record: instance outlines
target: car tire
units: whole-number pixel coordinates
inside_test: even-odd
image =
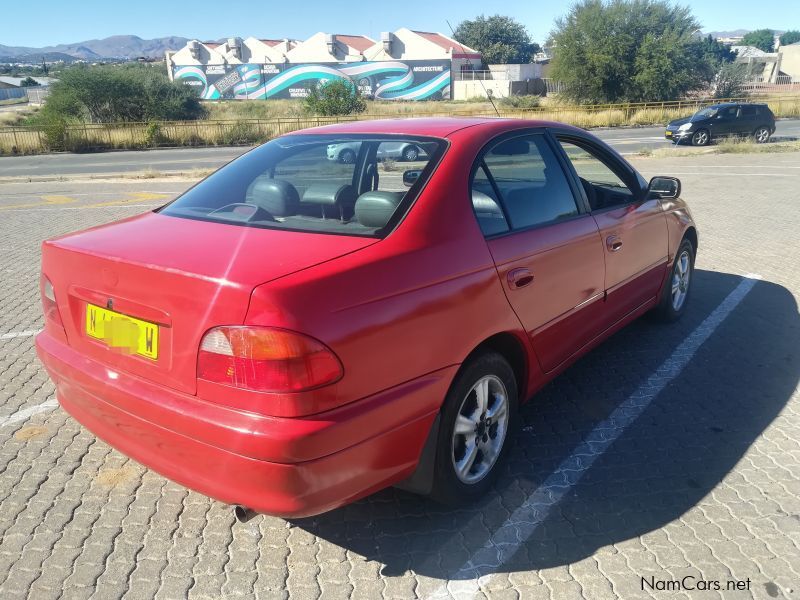
[[[411,162],[416,161],[419,157],[420,152],[418,148],[414,146],[408,146],[403,149],[402,156],[403,161],[407,162]]]
[[[709,144],[711,140],[708,130],[704,129],[700,129],[693,133],[691,140],[691,145],[696,146],[705,146]]]
[[[346,164],[351,164],[355,162],[356,155],[351,149],[346,149],[339,153],[339,162]]]
[[[753,140],[757,143],[768,143],[771,133],[768,127],[763,126],[756,129],[753,133]]]
[[[437,501],[451,505],[464,504],[484,495],[492,485],[511,444],[510,439],[516,425],[518,402],[518,390],[514,373],[506,358],[495,352],[486,352],[471,359],[462,366],[447,395],[442,408],[435,461],[434,480],[430,497]],[[488,399],[481,408],[481,397]]]
[[[695,254],[695,250],[690,240],[684,238],[677,251],[668,277],[664,285],[659,303],[653,312],[653,316],[659,321],[671,323],[677,321],[685,312],[691,289],[693,278]]]

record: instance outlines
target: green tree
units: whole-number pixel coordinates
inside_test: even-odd
[[[551,35],[554,57],[551,63],[551,76],[565,85],[565,97],[575,101],[595,103],[673,100],[707,86],[716,72],[714,52],[704,52],[702,42],[693,37],[699,26],[688,8],[672,4],[665,0],[580,0],[567,15],[559,19]]]
[[[327,116],[332,115],[345,115],[365,112],[366,104],[357,86],[351,80],[333,79],[310,89],[308,95],[304,100],[304,106],[306,111],[311,114]]]
[[[746,90],[746,84],[749,77],[749,70],[747,65],[742,63],[731,63],[723,66],[719,73],[715,82],[714,97],[720,99],[741,98],[747,95]]]
[[[486,64],[506,64],[527,63],[531,62],[533,55],[540,51],[539,45],[532,42],[526,28],[520,23],[508,16],[495,15],[487,17],[481,15],[474,19],[462,21],[455,30],[454,37],[457,41],[480,52]]]
[[[67,119],[103,123],[126,121],[191,120],[204,117],[205,111],[195,91],[178,83],[170,82],[165,74],[159,70],[139,65],[89,67],[81,65],[64,70],[59,80],[51,86],[51,92],[41,112],[42,119]]]
[[[21,87],[33,87],[41,85],[34,79],[32,77],[28,76],[21,81],[20,84]]]
[[[779,39],[782,46],[788,45],[800,42],[800,31],[796,30],[790,30],[781,35]]]
[[[761,29],[747,33],[742,40],[741,45],[753,46],[765,52],[774,52],[774,32],[770,29]]]

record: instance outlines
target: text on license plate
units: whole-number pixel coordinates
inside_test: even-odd
[[[665,130],[665,135],[668,136],[672,136],[672,132],[668,130],[666,132]]]
[[[128,353],[136,354],[156,360],[158,356],[158,329],[157,325],[87,303],[86,312],[86,333],[91,337],[105,342],[108,346],[116,348]]]

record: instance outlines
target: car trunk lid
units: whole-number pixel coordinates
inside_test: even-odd
[[[243,324],[252,290],[259,285],[365,247],[375,242],[374,238],[305,233],[215,223],[150,213],[47,241],[43,244],[42,270],[52,283],[69,344],[86,356],[107,365],[110,378],[118,369],[188,393],[195,393],[197,352],[202,335],[213,326]],[[123,353],[87,333],[87,305],[92,305],[157,325],[157,357],[151,358],[135,353]]]

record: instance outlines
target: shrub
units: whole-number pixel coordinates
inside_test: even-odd
[[[309,94],[304,100],[305,111],[311,114],[324,116],[341,115],[347,115],[364,112],[366,108],[366,103],[357,87],[350,80],[336,79],[320,85],[309,90]]]
[[[533,95],[522,95],[516,96],[515,95],[500,98],[499,103],[502,107],[520,109],[530,109],[538,107],[540,104],[540,97]]]
[[[51,92],[41,112],[42,121],[55,118],[67,119],[71,118],[97,123],[129,121],[188,120],[203,118],[205,110],[195,92],[191,88],[169,81],[165,73],[157,69],[135,65],[122,66],[74,67],[65,70],[58,81],[51,86]]]
[[[746,92],[745,88],[749,74],[747,65],[740,63],[732,63],[724,66],[720,71],[715,82],[714,95],[715,98],[740,98],[745,96]]]

